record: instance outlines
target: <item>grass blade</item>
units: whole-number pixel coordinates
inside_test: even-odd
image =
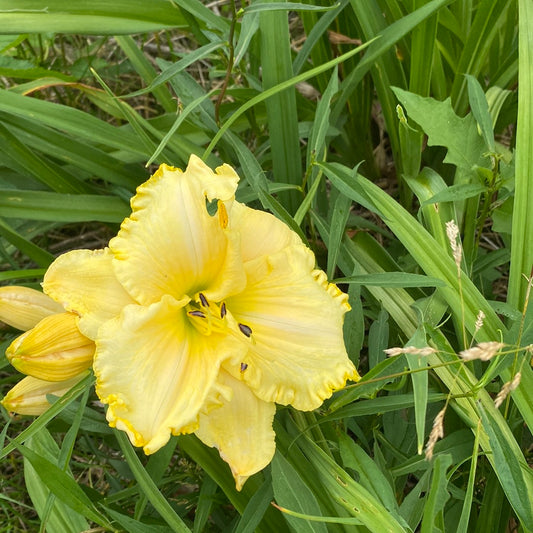
[[[515,189],[513,213],[511,247],[511,258],[509,278],[508,302],[521,311],[525,302],[527,286],[527,281],[523,276],[530,277],[533,263],[533,218],[530,213],[533,205],[533,112],[531,103],[533,99],[533,71],[531,67],[533,63],[533,4],[527,0],[519,0],[519,78],[520,90],[518,96],[518,112],[515,171]]]

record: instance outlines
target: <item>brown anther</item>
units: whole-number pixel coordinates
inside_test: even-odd
[[[202,318],[206,318],[206,316],[202,311],[198,310],[191,310],[193,311],[189,311],[188,314],[190,316]]]
[[[222,319],[226,316],[227,312],[225,301],[224,303],[223,301],[220,307],[220,316]]]
[[[247,325],[239,323],[238,326],[241,332],[247,337],[251,337],[252,333],[252,329]]]
[[[209,305],[207,300],[205,296],[201,293],[198,294],[200,302],[203,307],[208,307]]]
[[[241,362],[240,367],[240,372],[243,373],[245,372],[248,367],[248,364],[247,364],[243,362]]]

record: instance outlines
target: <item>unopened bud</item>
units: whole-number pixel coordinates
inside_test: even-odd
[[[32,328],[44,318],[52,314],[64,312],[64,308],[59,304],[43,293],[37,290],[26,287],[18,286],[6,286],[0,288],[0,321],[1,321],[19,330],[26,331]]]
[[[6,355],[11,364],[18,370],[24,374],[48,381],[60,381],[70,379],[91,366],[93,360],[95,348],[94,342],[81,334],[77,326],[78,316],[72,313],[62,313],[49,316],[40,321],[34,328],[15,339],[6,351]]]
[[[41,414],[49,408],[50,404],[47,399],[47,395],[52,395],[60,397],[87,375],[86,371],[68,380],[52,382],[42,380],[29,376],[24,378],[9,391],[0,403],[9,411],[17,414],[37,416]]]

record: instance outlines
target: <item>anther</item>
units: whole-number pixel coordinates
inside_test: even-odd
[[[206,316],[202,311],[198,310],[193,310],[188,312],[188,315],[191,316],[202,318],[206,318]]]
[[[201,293],[199,293],[199,297],[201,305],[204,307],[208,307],[209,305],[207,300],[205,296]]]
[[[239,323],[238,326],[241,332],[247,337],[251,337],[252,333],[252,329],[247,325]]]
[[[223,319],[226,315],[227,313],[225,301],[224,303],[223,301],[220,307],[220,317]]]
[[[245,372],[248,367],[248,364],[243,362],[241,362],[240,367],[240,372],[243,373]]]

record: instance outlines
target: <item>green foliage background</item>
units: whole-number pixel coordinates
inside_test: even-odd
[[[107,426],[101,409],[94,405],[89,376],[31,424],[3,413],[0,531],[79,532],[95,526],[105,531],[152,532],[176,531],[435,532],[533,531],[532,437],[533,418],[532,307],[528,306],[533,262],[533,4],[532,0],[327,0],[206,5],[197,0],[68,0],[0,0],[0,282],[36,286],[55,255],[75,247],[101,247],[129,212],[128,201],[153,164],[164,162],[183,167],[192,152],[213,166],[230,162],[242,177],[237,199],[271,211],[297,231],[315,252],[321,266],[349,292],[352,309],[344,324],[348,352],[365,377],[336,395],[318,412],[304,414],[285,408],[276,413],[277,453],[270,467],[250,479],[238,494],[226,464],[193,436],[177,437],[149,460],[132,449],[127,439]],[[484,340],[505,342],[504,351],[492,361],[464,363],[456,353]],[[444,227],[452,219],[461,227],[463,259],[459,274]],[[444,432],[429,462],[422,453],[437,413],[444,409]],[[406,354],[388,359],[382,350],[392,346],[434,347],[431,355]],[[497,410],[492,399],[520,371],[520,384]],[[3,393],[19,378],[1,359]],[[3,329],[2,353],[17,333]],[[482,329],[475,328],[479,311],[486,315]]]

